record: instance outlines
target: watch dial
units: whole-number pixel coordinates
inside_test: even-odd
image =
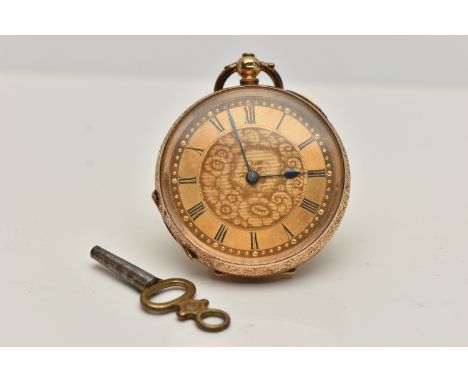
[[[338,139],[324,115],[299,96],[269,87],[238,87],[217,93],[196,104],[176,123],[170,133],[160,160],[160,177],[162,198],[172,220],[188,241],[217,257],[231,262],[261,264],[286,258],[311,245],[325,230],[335,215],[342,198],[344,178],[344,158]]]

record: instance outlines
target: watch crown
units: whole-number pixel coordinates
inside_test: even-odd
[[[243,53],[242,57],[237,61],[236,68],[238,73],[242,77],[240,81],[241,85],[257,85],[259,81],[257,77],[261,70],[261,66],[260,62],[253,53]]]

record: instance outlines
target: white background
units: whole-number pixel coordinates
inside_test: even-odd
[[[465,170],[468,140],[467,37],[277,37],[157,38],[149,37],[0,38],[0,171],[2,175],[0,207],[0,256],[4,266],[0,278],[3,307],[0,319],[0,345],[467,345],[468,339],[465,324],[468,318],[467,208]],[[315,100],[325,111],[341,135],[350,157],[352,180],[350,207],[341,228],[323,252],[298,270],[295,278],[272,281],[247,281],[214,278],[206,268],[187,259],[169,234],[151,200],[155,160],[159,146],[172,122],[193,102],[210,92],[220,69],[250,49],[262,59],[275,62],[287,87]],[[155,317],[140,310],[137,293],[106,273],[89,258],[89,249],[97,243],[161,277],[185,276],[197,285],[199,298],[208,298],[213,306],[230,312],[233,324],[227,331],[214,334],[197,331],[192,322],[177,322],[174,313]]]

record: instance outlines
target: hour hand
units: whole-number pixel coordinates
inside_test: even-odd
[[[299,175],[307,173],[292,169],[289,169],[284,172],[285,173],[279,174],[273,174],[261,175],[262,179],[264,177],[269,177],[280,176],[284,177],[288,179],[292,179],[298,176]]]

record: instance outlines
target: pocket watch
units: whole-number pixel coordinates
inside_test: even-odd
[[[180,243],[188,257],[198,261],[220,273],[251,277],[257,277],[291,272],[318,252],[329,241],[343,218],[349,196],[350,176],[348,161],[343,145],[335,130],[321,109],[303,96],[283,88],[283,82],[273,64],[259,61],[254,54],[246,53],[235,63],[226,66],[217,79],[213,92],[190,107],[179,117],[169,131],[159,152],[153,198],[171,234]],[[223,88],[228,77],[236,71],[241,77],[240,86]],[[257,77],[260,72],[267,73],[275,86],[260,85]]]

